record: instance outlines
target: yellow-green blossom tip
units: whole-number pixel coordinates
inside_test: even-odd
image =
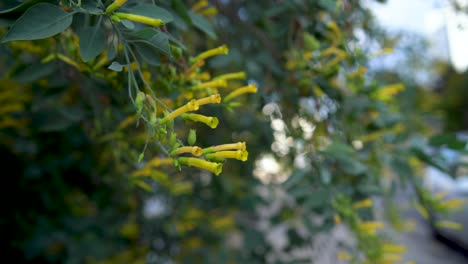
[[[249,84],[251,85],[244,86],[236,89],[226,96],[223,101],[226,102],[227,102],[231,100],[236,97],[246,93],[255,93],[257,92],[257,88],[256,84]]]
[[[193,166],[210,171],[216,175],[218,175],[222,172],[223,164],[221,163],[211,162],[204,160],[196,158],[188,157],[182,157],[178,159],[178,160],[180,164],[188,166]]]
[[[221,102],[221,98],[220,94],[216,94],[203,98],[197,100],[199,106],[207,104],[217,104]]]

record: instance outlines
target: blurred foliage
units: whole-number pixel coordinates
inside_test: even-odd
[[[382,234],[383,224],[375,219],[377,206],[371,201],[372,197],[382,197],[391,209],[390,222],[402,227],[392,199],[400,185],[412,185],[416,190],[415,203],[429,210],[447,209],[423,189],[420,171],[423,161],[443,169],[445,165],[426,152],[429,144],[422,135],[429,133],[430,112],[419,99],[436,96],[409,82],[402,83],[395,72],[371,72],[368,66],[374,57],[386,55],[392,48],[375,26],[372,16],[361,1],[333,0],[307,1],[155,1],[52,1],[30,0],[20,5],[15,1],[0,2],[3,43],[1,47],[0,136],[6,191],[2,192],[2,224],[5,244],[0,254],[17,260],[53,263],[253,263],[297,263],[320,259],[320,255],[332,253],[334,257],[354,263],[392,263],[401,259],[404,249]],[[321,251],[318,238],[345,225],[357,243],[337,243],[334,251]],[[360,43],[358,32],[378,44],[379,54]],[[199,108],[207,117],[185,114]],[[45,19],[45,10],[54,13]]]
[[[445,118],[445,129],[449,131],[454,132],[468,129],[468,108],[467,104],[468,100],[468,92],[466,88],[467,73],[457,73],[452,67],[446,67],[445,71],[440,79],[437,87],[441,97],[445,99],[439,102],[439,107],[442,111]]]

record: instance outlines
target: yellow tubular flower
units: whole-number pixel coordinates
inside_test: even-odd
[[[257,88],[256,84],[251,84],[237,89],[232,92],[225,97],[223,101],[226,102],[230,101],[231,100],[236,97],[246,93],[255,93],[257,92]]]
[[[80,67],[75,61],[68,57],[62,54],[59,53],[55,56],[57,56],[57,58],[70,65],[74,67],[80,71],[82,71],[82,69]]]
[[[381,229],[384,228],[384,223],[376,221],[367,221],[369,222],[364,222],[360,224],[359,223],[359,228],[361,231],[373,234],[375,234],[377,229]]]
[[[156,27],[160,27],[164,25],[164,23],[161,19],[157,19],[149,17],[133,14],[121,13],[117,12],[119,13],[115,13],[115,16],[120,19],[123,19],[132,21],[144,24],[150,25]]]
[[[448,194],[447,192],[440,192],[436,194],[435,193],[434,197],[440,200],[445,198]]]
[[[201,9],[207,6],[208,5],[208,1],[206,0],[203,0],[199,1],[195,4],[192,6],[191,10],[194,12],[196,12]]]
[[[192,89],[199,89],[208,88],[212,88],[223,87],[221,88],[227,87],[227,82],[224,80],[214,80],[212,81],[203,83],[193,86]]]
[[[105,14],[109,14],[127,2],[127,0],[116,0],[106,8],[105,13]]]
[[[0,106],[0,114],[7,114],[15,112],[19,112],[24,110],[24,105],[20,103],[11,103],[13,104],[8,104]]]
[[[245,150],[237,150],[235,151],[222,151],[213,153],[209,153],[204,156],[209,159],[220,158],[222,159],[229,158],[245,161],[248,159],[248,152]]]
[[[335,214],[334,217],[334,223],[337,225],[341,224],[341,217],[339,215]]]
[[[383,249],[385,252],[392,253],[402,254],[406,252],[406,247],[401,245],[391,244],[384,244],[383,247]]]
[[[198,105],[214,104],[218,104],[221,103],[221,95],[219,94],[214,94],[207,97],[202,98],[197,100]]]
[[[393,263],[402,261],[402,256],[397,254],[391,254],[385,253],[383,256],[383,261],[390,263]]]
[[[344,58],[348,55],[347,54],[346,52],[335,47],[330,47],[322,51],[321,55],[322,57],[324,56],[335,55],[339,58]]]
[[[219,175],[222,171],[223,164],[221,163],[210,162],[208,161],[196,158],[188,157],[182,157],[177,159],[181,165],[184,165],[192,167],[196,167],[207,170],[215,174],[215,175]]]
[[[172,165],[173,163],[173,159],[171,158],[163,158],[163,159],[156,157],[147,162],[146,166],[151,167],[158,167],[164,165]]]
[[[186,153],[190,153],[194,156],[201,156],[203,153],[201,148],[197,146],[183,146],[185,147],[180,147],[174,150],[171,154],[172,156],[181,154]]]
[[[376,53],[372,54],[371,54],[370,58],[377,57],[379,56],[388,54],[393,53],[394,49],[393,51],[393,48],[385,48],[381,50]]]
[[[199,108],[198,102],[196,100],[192,100],[188,102],[188,103],[181,107],[175,110],[174,111],[167,115],[161,120],[161,124],[163,124],[187,112],[194,111],[198,110]]]
[[[201,67],[205,64],[205,61],[204,60],[200,60],[196,62],[191,65],[191,67],[187,70],[186,70],[185,74],[187,75],[191,75],[194,71]]]
[[[330,21],[327,25],[327,26],[335,35],[335,37],[340,38],[341,36],[341,32],[338,26],[334,21]]]
[[[349,254],[345,252],[341,251],[339,253],[338,251],[337,258],[340,260],[351,260],[352,258],[353,257]]]
[[[420,204],[419,203],[415,205],[415,207],[419,213],[420,213],[423,218],[427,219],[429,218],[429,214],[425,208]]]
[[[222,45],[222,46],[212,49],[211,49],[200,54],[196,57],[194,58],[194,62],[198,62],[200,60],[204,60],[207,58],[218,55],[225,55],[229,53],[229,50],[227,46],[226,45]]]
[[[204,73],[200,73],[195,76],[195,78],[200,80],[203,81],[207,81],[211,79],[211,76],[209,72],[202,72]]]
[[[208,126],[213,129],[216,128],[219,123],[219,120],[215,117],[210,117],[198,114],[186,114],[182,117],[185,119],[191,120],[196,122],[200,122],[205,124]]]
[[[127,2],[127,0],[117,0],[112,3],[112,4],[108,6],[105,12],[105,14],[109,14],[111,13],[121,6]]]
[[[236,142],[238,143],[225,144],[214,146],[207,148],[203,149],[203,153],[205,154],[207,153],[223,151],[228,150],[240,150],[245,151],[246,149],[246,143],[244,142]]]
[[[245,80],[246,78],[246,73],[244,72],[238,72],[234,73],[230,73],[221,75],[214,78],[215,80],[219,79],[228,80],[236,79]]]
[[[199,105],[200,106],[208,104],[219,104],[221,102],[221,98],[220,94],[215,94],[204,98],[198,99],[197,102]]]
[[[443,205],[451,209],[457,209],[464,205],[466,202],[465,200],[457,199],[451,199],[443,202]]]
[[[367,68],[360,66],[362,67],[360,67],[355,71],[349,74],[348,73],[348,77],[353,78],[359,77],[366,73],[367,72]]]
[[[450,221],[446,221],[440,220],[442,221],[437,221],[435,224],[436,227],[443,228],[458,230],[462,230],[464,226],[459,223],[454,222]]]
[[[208,8],[200,12],[199,14],[203,16],[210,16],[218,14],[218,11],[216,7],[211,7],[209,8]]]
[[[368,199],[365,199],[365,200],[358,202],[357,202],[353,204],[353,208],[358,209],[360,208],[371,207],[373,203],[372,204],[372,200]]]

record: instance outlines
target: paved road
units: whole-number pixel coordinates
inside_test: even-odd
[[[415,212],[409,212],[411,218],[416,220],[416,228],[411,232],[402,233],[398,237],[399,242],[407,247],[407,252],[405,255],[405,261],[413,261],[417,264],[468,264],[468,255],[465,254],[452,248],[448,245],[437,240],[432,237],[430,230],[422,217],[421,217]]]

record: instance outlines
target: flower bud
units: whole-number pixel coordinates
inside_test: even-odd
[[[195,144],[196,140],[196,130],[192,129],[190,129],[188,137],[188,144],[192,146]]]

